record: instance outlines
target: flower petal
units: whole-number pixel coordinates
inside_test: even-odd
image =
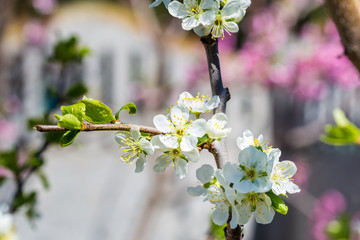
[[[142,150],[147,154],[145,155],[152,155],[154,152],[154,148],[152,144],[146,139],[145,138],[141,138],[140,141],[140,146]]]
[[[190,135],[188,136],[186,136],[182,138],[180,145],[181,150],[184,151],[190,151],[194,149],[195,147],[197,150],[197,141],[198,141],[197,137]]]
[[[274,209],[269,205],[267,203],[270,200],[270,203],[271,205],[271,201],[269,198],[269,197],[265,195],[264,197],[267,198],[265,201],[258,201],[256,205],[256,209],[254,213],[256,221],[257,222],[263,224],[267,224],[271,223],[274,217],[275,213]]]
[[[134,125],[132,127],[131,125],[130,134],[135,141],[138,141],[141,135],[140,132],[140,128],[138,126]]]
[[[252,145],[254,145],[254,136],[252,132],[250,130],[246,129],[243,134],[243,137],[238,137],[237,140],[237,144],[240,149],[241,150],[242,150]]]
[[[187,121],[189,117],[189,111],[186,107],[177,105],[178,106],[174,106],[170,111],[170,118],[173,124],[177,126],[184,126]]]
[[[196,34],[201,37],[204,36],[205,36],[209,35],[211,31],[212,25],[204,25],[200,24],[200,25],[196,27],[193,29]]]
[[[189,187],[187,188],[187,192],[192,196],[198,196],[205,195],[207,191],[208,190],[203,187],[199,185],[195,187]]]
[[[166,147],[162,142],[160,139],[160,135],[158,135],[154,136],[151,140],[151,143],[154,147],[154,149],[166,149]]]
[[[225,28],[228,32],[235,33],[239,31],[239,27],[238,24],[232,21],[227,21],[229,22],[225,22],[224,25]]]
[[[179,179],[181,179],[185,177],[187,173],[187,168],[188,162],[183,159],[178,159],[178,161],[176,163],[174,168],[175,168],[176,175],[177,175]]]
[[[188,13],[186,8],[184,4],[183,4],[178,1],[173,1],[169,4],[168,9],[169,13],[173,16],[178,18],[181,19],[185,18],[189,13]]]
[[[164,172],[166,168],[170,165],[172,161],[170,160],[168,156],[164,155],[160,156],[155,160],[155,163],[153,169],[156,172]]]
[[[224,204],[224,205],[220,207],[220,205],[216,205],[215,209],[212,215],[212,219],[215,224],[220,226],[226,223],[227,220],[229,216],[229,206]]]
[[[243,177],[243,175],[240,171],[240,169],[238,165],[228,162],[224,165],[223,169],[223,173],[226,180],[233,183],[240,182],[241,178]]]
[[[239,17],[239,11],[238,11],[241,7],[239,1],[228,1],[225,5],[221,11],[221,14],[224,19],[228,19],[235,18]]]
[[[182,152],[185,157],[188,161],[197,162],[199,159],[200,155],[198,150],[197,149],[193,149],[193,150],[186,152],[184,151]]]
[[[195,17],[191,16],[189,17],[187,17],[183,19],[182,24],[182,28],[185,30],[190,30],[199,25],[199,19],[198,21]]]
[[[197,119],[192,123],[188,129],[188,133],[196,137],[203,137],[207,131],[207,124],[205,119]]]
[[[140,154],[139,158],[136,162],[136,167],[135,172],[138,173],[142,172],[146,163],[146,159],[144,154]]]
[[[192,94],[191,94],[188,92],[184,92],[180,94],[178,98],[177,104],[179,105],[186,106],[186,104],[184,102],[187,100],[185,99],[189,99],[193,98]]]
[[[159,138],[163,145],[167,148],[178,148],[179,146],[178,140],[177,137],[170,135],[160,135]]]
[[[249,220],[252,214],[251,210],[251,206],[249,202],[246,201],[242,203],[241,199],[242,200],[244,195],[242,194],[238,194],[238,198],[237,199],[239,203],[236,207],[239,214],[239,218],[238,221],[240,225],[242,225],[246,224]]]
[[[209,100],[206,104],[207,111],[210,111],[218,107],[219,103],[220,103],[220,99],[218,95],[214,95],[216,96],[212,96],[210,100],[210,102]]]
[[[196,172],[196,176],[199,181],[204,184],[212,181],[213,179],[214,173],[214,169],[211,165],[207,164],[203,164]]]
[[[200,15],[199,19],[199,23],[203,25],[212,25],[210,24],[214,23],[216,15],[214,11],[206,11],[206,12]]]
[[[160,115],[156,115],[153,119],[153,122],[156,128],[160,131],[164,133],[168,133],[172,131],[172,125],[168,120],[165,115],[159,114]]]
[[[126,146],[126,142],[129,137],[131,137],[131,136],[128,132],[122,131],[115,133],[115,139],[121,147],[122,146]]]

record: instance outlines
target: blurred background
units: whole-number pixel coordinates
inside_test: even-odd
[[[112,132],[82,133],[71,146],[62,149],[58,143],[59,135],[37,133],[31,128],[38,123],[56,123],[53,114],[58,113],[61,105],[74,103],[83,95],[101,100],[115,111],[129,101],[136,103],[139,112],[134,117],[121,112],[120,121],[153,126],[151,118],[176,102],[177,96],[182,92],[210,94],[205,53],[197,35],[181,30],[181,21],[170,16],[163,5],[154,9],[147,8],[151,1],[139,0],[100,1],[50,0],[0,0],[0,157],[16,163],[13,167],[0,167],[0,203],[5,206],[16,200],[16,228],[20,240],[58,240],[169,239],[180,240],[215,239],[210,236],[210,205],[203,203],[201,198],[190,197],[186,192],[186,187],[196,185],[195,170],[206,162],[214,165],[212,156],[203,150],[199,163],[190,164],[188,176],[180,182],[171,168],[159,175],[152,171],[154,157],[150,159],[142,174],[134,174],[134,167],[120,162],[120,153]],[[356,125],[360,126],[359,93],[360,74],[345,55],[337,30],[321,0],[254,0],[240,26],[239,33],[226,36],[220,43],[220,57],[224,84],[229,88],[232,95],[227,112],[232,133],[228,140],[231,161],[236,162],[239,151],[235,140],[247,128],[257,136],[261,133],[274,146],[282,150],[282,160],[288,159],[294,161],[299,169],[293,180],[302,188],[302,192],[285,199],[290,208],[287,216],[276,214],[273,223],[266,225],[249,223],[245,231],[245,240],[272,239],[311,240],[360,239],[360,192],[359,187],[360,147],[353,146],[335,147],[319,142],[325,124],[332,122],[332,110],[339,106]],[[27,179],[19,194],[19,176]]]

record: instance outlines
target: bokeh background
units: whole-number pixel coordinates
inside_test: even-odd
[[[337,31],[322,0],[254,0],[237,34],[227,35],[220,43],[220,55],[224,84],[229,88],[232,95],[227,112],[232,133],[228,140],[231,161],[237,161],[236,139],[247,128],[257,135],[263,134],[268,141],[282,150],[282,160],[289,159],[295,162],[299,170],[293,179],[303,190],[285,200],[289,207],[288,216],[277,215],[270,225],[259,225],[252,222],[246,226],[245,240],[269,239],[304,240],[348,239],[351,231],[353,239],[359,239],[360,225],[360,148],[355,146],[333,147],[319,141],[325,124],[332,122],[333,108],[340,107],[355,124],[360,125],[359,96],[359,73],[346,56]],[[15,150],[17,162],[21,165],[30,160],[29,156],[43,147],[44,135],[31,130],[32,124],[55,120],[52,115],[59,112],[59,106],[69,99],[58,97],[78,86],[76,93],[85,93],[89,97],[100,99],[115,111],[129,101],[136,103],[138,110],[137,116],[121,115],[121,121],[152,126],[152,117],[175,103],[178,95],[183,92],[210,94],[205,53],[199,39],[194,33],[181,30],[181,21],[171,17],[163,5],[154,9],[147,8],[151,1],[139,0],[102,1],[48,0],[0,0],[0,156]],[[35,173],[26,183],[25,190],[37,192],[36,204],[30,213],[34,220],[28,221],[26,208],[16,214],[16,227],[20,240],[62,240],[169,239],[173,240],[210,239],[210,205],[203,203],[202,199],[190,197],[186,192],[186,187],[196,185],[195,170],[204,163],[214,164],[212,156],[203,150],[199,163],[190,165],[188,176],[180,182],[171,168],[161,174],[156,174],[151,170],[155,158],[149,159],[143,174],[134,174],[134,167],[120,162],[120,153],[112,132],[81,133],[72,146],[61,148],[59,144],[48,144],[42,154],[44,161],[42,172],[47,176],[51,189],[45,190]],[[77,40],[76,46],[86,46],[91,52],[80,61],[68,63],[51,61],[54,47],[59,41],[75,36]],[[2,182],[0,190],[0,204],[7,205],[16,191],[16,180],[11,172],[0,166],[0,177],[8,179]],[[72,94],[71,99],[75,103],[78,94]]]

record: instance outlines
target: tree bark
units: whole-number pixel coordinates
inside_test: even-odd
[[[345,49],[345,53],[349,58],[358,70],[360,73],[360,0],[326,0],[326,4],[331,14],[332,18],[336,25],[340,35],[342,43]]]
[[[218,95],[220,99],[220,103],[218,107],[215,112],[217,113],[221,112],[226,114],[226,105],[230,98],[231,97],[228,88],[224,88],[222,80],[218,47],[218,40],[215,38],[213,38],[209,35],[200,39],[205,49],[207,57],[208,66],[210,82],[213,95]],[[216,141],[210,151],[213,155],[216,162],[217,168],[221,169],[223,167],[224,163],[228,161],[228,152],[226,144],[226,139],[222,139],[220,142]],[[231,229],[229,223],[231,219],[231,212],[230,216],[227,222],[227,226],[224,230],[226,240],[242,240],[242,226],[238,225],[235,229]]]

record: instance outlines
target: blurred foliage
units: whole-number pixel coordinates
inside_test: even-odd
[[[335,109],[333,112],[333,115],[336,125],[331,125],[329,124],[325,126],[324,131],[325,129],[325,134],[321,136],[320,140],[327,144],[334,145],[344,145],[359,144],[360,138],[360,129],[353,124],[353,123],[348,120],[343,111],[339,109]]]
[[[351,218],[347,213],[343,213],[336,219],[332,221],[326,226],[326,231],[325,229],[326,234],[329,238],[329,240],[348,240],[350,239],[351,231]]]
[[[50,189],[50,184],[42,168],[45,162],[41,155],[50,144],[58,144],[61,140],[65,144],[70,144],[78,133],[73,134],[58,132],[50,132],[41,135],[43,136],[43,144],[36,150],[26,150],[27,142],[20,142],[11,150],[4,152],[0,152],[0,168],[6,169],[10,172],[9,176],[0,177],[0,186],[6,182],[7,177],[13,179],[16,184],[16,192],[10,204],[10,209],[11,213],[15,213],[21,209],[25,211],[28,218],[32,220],[37,216],[36,205],[38,196],[36,190],[25,192],[24,187],[26,182],[31,176],[36,175],[39,179],[45,189]],[[60,64],[61,70],[57,77],[54,86],[64,86],[65,74],[71,74],[71,71],[65,71],[70,65],[81,63],[90,52],[87,47],[80,47],[78,43],[78,38],[73,35],[68,38],[59,40],[53,47],[52,54],[48,59],[49,62],[55,62]],[[88,88],[80,82],[68,85],[66,91],[62,92],[59,88],[52,88],[52,92],[49,96],[54,103],[40,116],[27,119],[27,127],[30,131],[35,125],[55,125],[55,120],[52,116],[52,112],[58,108],[61,104],[74,101],[87,92]],[[68,107],[65,111],[71,111]],[[111,118],[113,119],[112,113]]]
[[[58,62],[64,65],[70,63],[78,62],[82,62],[83,59],[90,54],[90,52],[89,48],[85,47],[80,47],[79,44],[78,39],[76,36],[72,36],[67,39],[63,39],[58,41],[55,46],[54,45],[53,51],[49,58],[50,63],[51,62]]]
[[[221,226],[216,225],[211,219],[210,222],[210,235],[212,236],[213,240],[225,240],[224,231],[225,226],[226,228],[226,224],[225,224]]]

